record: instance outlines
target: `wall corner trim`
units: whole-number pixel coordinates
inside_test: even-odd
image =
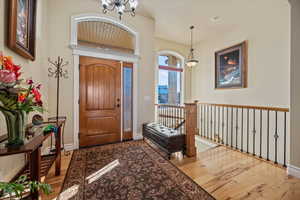
[[[143,134],[141,133],[137,133],[139,134],[135,134],[133,137],[133,140],[142,140],[143,138]]]
[[[287,174],[294,177],[299,178],[300,178],[300,168],[292,165],[288,165],[287,170]]]

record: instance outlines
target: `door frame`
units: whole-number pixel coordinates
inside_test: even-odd
[[[138,66],[140,58],[139,55],[139,34],[128,26],[123,24],[117,19],[105,17],[98,14],[82,14],[82,15],[71,16],[71,40],[70,47],[73,52],[74,73],[73,75],[74,97],[73,108],[74,106],[73,121],[74,133],[73,137],[74,149],[79,149],[79,99],[80,95],[79,90],[79,57],[82,56],[93,57],[103,59],[107,59],[133,63],[133,131],[133,139],[136,140],[141,138],[137,133],[138,128],[137,123],[138,87],[137,89],[138,73]],[[135,36],[135,50],[134,55],[99,49],[81,46],[77,44],[77,24],[83,21],[102,21],[111,23],[123,28]],[[121,108],[121,127],[123,126],[123,111]],[[123,93],[121,93],[121,107],[123,107]],[[123,88],[123,75],[121,75],[121,88]],[[121,128],[121,141],[123,140],[123,129]],[[121,66],[121,71],[123,71],[123,66]]]

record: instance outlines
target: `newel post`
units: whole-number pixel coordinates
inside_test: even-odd
[[[186,126],[186,152],[187,156],[192,157],[196,156],[195,137],[195,136],[197,132],[197,102],[193,102],[195,103],[185,103]]]

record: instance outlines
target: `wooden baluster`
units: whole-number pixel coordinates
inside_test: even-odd
[[[187,156],[192,157],[196,156],[195,137],[197,130],[197,103],[187,103],[185,104],[186,120],[186,150]]]

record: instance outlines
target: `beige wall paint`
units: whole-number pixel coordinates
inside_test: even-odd
[[[47,19],[47,15],[46,0],[38,0],[37,19],[37,28],[36,39],[37,37],[36,61],[32,62],[23,58],[12,51],[6,47],[7,15],[7,11],[6,7],[8,1],[0,0],[0,50],[6,55],[12,56],[15,63],[21,65],[24,78],[28,78],[32,77],[34,81],[41,83],[43,85],[42,90],[43,100],[47,109],[48,95],[48,89],[47,66],[47,25],[46,21]],[[0,157],[0,181],[5,181],[10,180],[23,165],[24,163],[24,155],[18,155],[16,156],[4,157]],[[1,131],[5,126],[4,121],[2,120],[0,121]],[[47,116],[47,113],[44,113],[45,117]],[[31,119],[31,116],[28,117]]]
[[[269,9],[268,1],[260,1],[261,3],[257,8],[254,15],[237,28],[229,32],[221,34],[216,38],[212,38],[206,41],[202,42],[196,46],[196,54],[200,61],[199,66],[193,69],[192,86],[192,98],[204,102],[234,104],[256,105],[289,107],[290,105],[290,50],[290,7],[288,2],[282,1],[274,1],[272,5],[272,9]],[[247,39],[249,45],[248,50],[248,88],[244,89],[214,90],[215,73],[214,52],[239,43]]]
[[[192,99],[207,103],[231,104],[244,105],[269,106],[284,107],[290,108],[290,4],[286,1],[276,1],[272,2],[272,9],[269,9],[268,1],[259,1],[261,2],[255,11],[255,15],[253,15],[241,25],[229,32],[224,33],[196,45],[196,55],[200,60],[199,65],[192,70]],[[235,89],[215,90],[214,86],[215,76],[215,52],[239,43],[248,40],[248,87],[244,89]],[[279,155],[283,156],[283,148],[279,148]],[[270,152],[270,156],[274,159],[274,152]],[[280,123],[278,129],[284,130]],[[263,139],[263,146],[266,146],[266,141]],[[289,123],[288,125],[288,139],[289,137]],[[284,140],[278,139],[281,143]],[[289,146],[289,140],[287,145]]]
[[[291,159],[290,164],[299,168],[300,168],[300,153],[299,148],[300,134],[300,125],[299,121],[300,115],[299,116],[300,110],[300,89],[299,91],[300,81],[299,77],[300,73],[300,37],[299,39],[300,33],[300,0],[290,0],[291,4],[291,62],[291,144],[290,148],[291,154]]]
[[[66,0],[52,0],[48,2],[48,14],[49,18],[48,22],[49,46],[49,56],[54,57],[61,56],[71,63],[67,67],[69,74],[69,79],[62,81],[61,93],[62,95],[61,101],[60,114],[67,116],[68,120],[65,132],[65,141],[68,145],[73,143],[73,133],[74,129],[73,124],[73,104],[74,100],[73,81],[73,71],[74,67],[73,60],[72,51],[69,47],[70,41],[70,28],[71,16],[76,15],[90,13],[94,13],[102,15],[102,11],[99,7],[99,1]],[[140,59],[138,69],[138,81],[137,85],[138,89],[138,112],[137,116],[138,122],[138,133],[141,133],[142,123],[153,120],[154,118],[154,61],[155,57],[154,44],[154,20],[140,16],[133,17],[125,15],[124,16],[121,21],[139,33],[140,39]],[[56,101],[56,85],[54,80],[50,80],[49,91],[49,111],[55,111]],[[116,22],[120,20],[114,15],[111,15],[115,18]],[[56,113],[52,112],[50,113],[53,115]],[[147,112],[145,112],[145,108],[147,108]]]
[[[186,45],[177,43],[176,42],[168,41],[163,39],[157,38],[155,38],[155,49],[156,53],[160,51],[166,51],[164,50],[172,51],[178,53],[184,57],[186,60],[189,53],[189,49],[190,47]],[[185,77],[184,90],[184,100],[185,102],[189,102],[191,97],[191,70],[188,68],[184,68]]]

